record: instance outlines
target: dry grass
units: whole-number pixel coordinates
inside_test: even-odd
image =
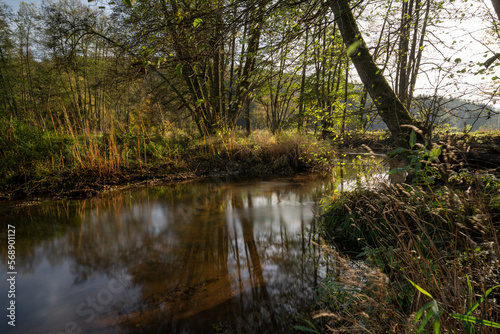
[[[389,328],[402,328],[430,299],[417,291],[407,280],[413,281],[432,295],[444,311],[440,319],[443,332],[465,332],[464,326],[452,318],[451,314],[465,314],[471,305],[490,288],[498,284],[500,252],[498,238],[500,212],[498,202],[500,194],[500,183],[493,175],[463,172],[454,174],[446,182],[439,185],[394,185],[380,184],[373,188],[346,193],[327,208],[323,216],[323,221],[327,235],[345,243],[356,244],[358,249],[362,249],[361,255],[371,267],[379,268],[391,280],[390,309],[395,310],[402,317],[392,317],[390,325],[384,327],[384,332]],[[500,322],[499,293],[495,290],[472,315],[478,318]],[[380,332],[377,324],[367,320],[363,323],[373,332]],[[496,333],[496,329],[476,326],[480,333]],[[471,280],[472,291],[469,291],[467,277]]]
[[[352,261],[329,246],[322,244],[323,255],[333,264],[333,274],[321,282],[317,290],[317,299],[322,309],[313,314],[313,318],[320,322],[322,327],[333,333],[397,333],[404,332],[406,328],[404,317],[391,302],[395,298],[394,291],[390,289],[388,277],[378,268],[374,268],[361,263]]]
[[[0,145],[5,149],[0,150],[0,190],[5,191],[4,196],[24,196],[28,194],[52,193],[85,187],[99,188],[104,184],[116,184],[139,180],[168,177],[174,175],[251,174],[256,175],[290,173],[328,166],[327,158],[333,156],[334,152],[326,142],[319,142],[309,135],[287,132],[274,135],[267,131],[255,131],[250,137],[234,131],[222,132],[209,137],[201,137],[167,125],[163,127],[148,127],[144,124],[138,123],[127,131],[117,129],[112,126],[105,133],[97,133],[84,129],[77,129],[67,124],[52,124],[52,130],[43,131],[37,127],[18,121],[0,122]]]
[[[335,152],[330,143],[316,140],[313,135],[307,135],[294,132],[284,132],[273,135],[270,131],[262,130],[256,130],[249,136],[236,132],[224,133],[222,132],[214,136],[207,138],[203,138],[200,142],[201,152],[208,158],[243,165],[257,165],[261,173],[283,173],[304,170],[314,168],[322,168],[327,167],[329,159],[333,157]]]

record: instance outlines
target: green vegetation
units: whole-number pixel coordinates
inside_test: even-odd
[[[406,166],[393,172],[409,171],[413,173],[411,183],[386,184],[382,183],[340,194],[325,208],[322,218],[325,238],[342,249],[356,250],[356,256],[362,259],[364,264],[361,269],[353,269],[343,256],[334,252],[337,263],[345,263],[338,269],[346,272],[335,280],[326,282],[321,289],[322,302],[327,316],[322,320],[332,328],[357,329],[363,328],[372,332],[395,332],[408,331],[413,327],[419,332],[468,332],[495,333],[499,325],[500,304],[498,304],[498,261],[500,254],[498,239],[500,208],[500,180],[490,173],[455,167],[431,160],[437,159],[439,147],[428,150],[421,146],[410,143],[413,148],[408,155],[412,161]],[[341,308],[347,304],[338,305],[338,293],[349,299],[347,310]],[[366,279],[355,279],[349,272]],[[393,153],[402,153],[406,149],[399,149]]]
[[[469,168],[467,162],[483,163],[471,153],[498,155],[500,148],[498,136],[468,133],[475,126],[479,129],[498,129],[498,111],[486,104],[472,104],[458,97],[477,96],[490,103],[498,96],[497,56],[484,61],[462,61],[456,51],[462,47],[445,45],[441,34],[468,35],[470,31],[457,32],[458,27],[471,14],[495,27],[498,22],[485,6],[474,2],[470,8],[443,1],[407,1],[357,2],[345,0],[309,1],[192,1],[165,1],[131,0],[100,2],[86,6],[79,0],[44,1],[40,7],[22,2],[16,14],[0,1],[0,197],[4,199],[41,195],[90,196],[111,186],[205,176],[282,174],[327,167],[338,146],[356,148],[368,143],[370,147],[404,146],[390,154],[404,162],[391,176],[406,178],[407,184],[378,184],[335,195],[322,216],[325,239],[346,249],[355,249],[364,262],[354,269],[342,254],[325,248],[339,268],[339,274],[322,282],[317,293],[324,308],[321,325],[348,331],[399,332],[414,327],[420,332],[434,325],[434,331],[488,331],[499,322],[497,280],[499,251],[500,182],[491,172]],[[473,39],[484,42],[484,58],[490,57],[499,37],[490,27]],[[438,135],[466,148],[462,152],[466,159],[449,156],[452,145],[437,145]],[[382,119],[390,132],[367,133],[375,119]],[[416,96],[420,84],[431,96]],[[489,167],[499,167],[500,160],[489,157]],[[472,82],[470,75],[480,75],[482,81]],[[450,129],[464,132],[448,135]],[[420,77],[431,82],[421,84]]]
[[[183,130],[154,127],[147,130],[145,126],[139,126],[133,131],[124,132],[112,131],[101,134],[84,133],[76,136],[71,129],[66,131],[43,130],[18,120],[0,121],[0,145],[5,148],[0,151],[0,188],[4,193],[3,197],[14,196],[23,197],[27,195],[55,195],[88,196],[113,185],[132,183],[145,180],[168,180],[174,178],[188,178],[215,175],[252,175],[283,174],[326,167],[328,159],[334,157],[335,151],[330,143],[316,140],[313,135],[302,134],[295,132],[284,132],[274,135],[267,131],[256,130],[249,137],[237,132],[220,132],[211,136],[202,137],[197,134],[189,134]]]

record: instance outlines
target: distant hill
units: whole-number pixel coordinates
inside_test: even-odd
[[[500,110],[494,106],[464,100],[462,99],[436,98],[432,97],[420,96],[416,98],[416,107],[411,109],[411,113],[418,118],[425,119],[425,115],[428,114],[434,119],[434,123],[441,124],[448,124],[451,131],[462,131],[466,127],[472,127],[471,131],[492,130],[496,130],[500,129]],[[388,129],[385,125],[378,116],[369,128],[371,130]]]

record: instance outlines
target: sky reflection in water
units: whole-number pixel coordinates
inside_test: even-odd
[[[5,222],[16,225],[17,290],[16,295],[16,328],[7,325],[6,321],[0,322],[0,333],[168,333],[263,332],[285,333],[307,316],[313,306],[314,288],[328,270],[315,255],[319,252],[312,242],[315,237],[313,219],[322,193],[337,186],[324,177],[296,176],[265,181],[229,182],[219,179],[208,182],[193,182],[113,193],[88,200],[48,203],[7,213]],[[6,247],[2,247],[0,270],[6,272]],[[5,310],[8,304],[7,296],[1,296],[1,307]],[[8,292],[7,282],[2,280],[0,291]]]

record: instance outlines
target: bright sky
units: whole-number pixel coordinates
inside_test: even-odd
[[[13,11],[13,13],[16,13],[19,7],[19,4],[23,1],[17,0],[0,0],[1,1],[8,5]],[[38,6],[40,6],[42,2],[42,0],[27,0],[23,2],[30,3],[34,3]]]
[[[451,81],[457,81],[461,83],[458,87],[449,87],[440,89],[440,95],[462,96],[471,100],[484,100],[484,94],[481,94],[481,90],[493,84],[495,73],[481,74],[474,75],[469,73],[464,74],[456,73],[460,69],[467,68],[469,72],[473,69],[476,73],[481,67],[467,67],[470,61],[477,63],[486,60],[484,56],[489,48],[488,58],[496,52],[500,52],[500,42],[489,45],[485,41],[487,36],[485,32],[491,24],[479,18],[480,13],[489,8],[493,12],[490,0],[477,0],[475,1],[459,1],[455,2],[466,14],[462,20],[458,18],[445,20],[442,24],[443,32],[435,32],[438,38],[451,48],[443,48],[441,43],[436,43],[437,47],[431,51],[432,47],[426,46],[422,68],[430,68],[442,65],[443,55],[453,60],[459,59],[461,60],[450,73],[454,73],[454,78],[444,78],[444,71],[430,71],[420,76],[417,85],[417,94],[433,94],[436,86],[442,86]],[[22,0],[0,0],[10,6],[16,12]],[[43,0],[26,0],[40,6]],[[80,0],[87,5],[88,0]],[[97,6],[95,1],[92,5]],[[442,50],[443,54],[439,54]],[[500,73],[496,74],[500,77]]]
[[[480,99],[485,99],[483,92],[489,86],[494,84],[492,78],[496,75],[493,69],[482,74],[478,71],[485,70],[484,66],[474,65],[485,61],[495,53],[500,51],[500,43],[495,42],[495,38],[487,33],[492,25],[491,21],[485,21],[479,17],[480,13],[489,10],[494,14],[491,4],[489,0],[483,1],[470,1],[462,6],[469,6],[463,10],[467,15],[462,19],[456,19],[448,20],[442,23],[443,33],[438,33],[439,37],[450,49],[444,48],[441,51],[438,47],[434,52],[437,54],[442,51],[443,55],[435,57],[441,59],[445,56],[451,59],[454,64],[456,60],[456,67],[450,72],[454,74],[454,78],[447,79],[443,79],[443,84],[449,81],[457,81],[461,83],[455,88],[449,91],[449,94],[456,95],[464,94],[466,98],[475,100]],[[439,80],[439,76],[443,76],[443,71],[440,74],[436,73],[427,81]],[[431,86],[432,82],[425,83],[421,80],[420,85],[422,88]],[[462,74],[457,72],[463,69],[467,69],[467,73]]]
[[[20,3],[24,1],[18,0],[0,0],[0,2],[3,2],[12,8],[13,12],[16,13],[18,9]],[[42,2],[42,0],[26,0],[23,2],[29,3],[33,3],[37,5],[38,6],[40,6]],[[88,3],[88,1],[86,0],[81,0],[83,4],[84,3]]]
[[[491,104],[489,98],[491,94],[484,94],[491,92],[496,84],[493,79],[497,74],[500,78],[500,72],[493,69],[489,73],[477,74],[481,70],[485,70],[484,66],[477,65],[500,51],[500,40],[498,44],[494,37],[487,34],[488,29],[492,26],[491,19],[485,21],[484,16],[489,9],[494,14],[490,0],[459,0],[452,4],[459,10],[457,14],[447,17],[444,13],[438,17],[442,20],[435,26],[428,27],[426,39],[431,42],[426,43],[421,66],[421,70],[417,82],[415,95],[432,95],[437,91],[438,95],[446,97],[456,97]],[[368,31],[373,28],[372,23],[360,21],[361,31]],[[372,47],[377,43],[366,38],[368,45]],[[372,34],[372,38],[378,38],[379,34]],[[447,57],[451,61],[443,61]],[[465,69],[466,73],[459,73]]]

